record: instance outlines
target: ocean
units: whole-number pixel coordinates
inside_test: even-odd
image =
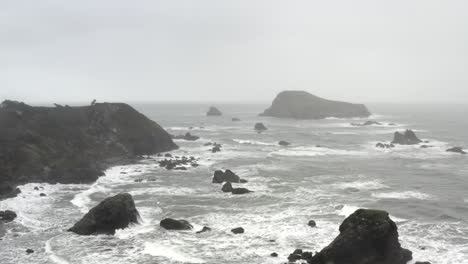
[[[269,105],[265,104],[221,104],[215,105],[225,114],[220,117],[205,117],[209,104],[142,104],[133,106],[173,134],[191,133],[201,138],[195,142],[176,140],[180,148],[171,154],[199,157],[200,166],[183,171],[169,171],[159,167],[156,161],[147,159],[137,164],[112,167],[95,184],[41,184],[33,183],[20,186],[22,192],[18,197],[0,201],[0,210],[9,209],[16,211],[19,217],[7,226],[9,231],[0,243],[0,259],[2,264],[17,263],[84,263],[89,264],[148,263],[285,263],[288,255],[297,248],[315,252],[327,245],[336,237],[340,223],[358,208],[386,209],[397,224],[402,246],[411,250],[415,261],[429,261],[434,264],[457,264],[468,263],[468,155],[445,152],[447,148],[455,146],[468,147],[468,105],[436,105],[367,104],[373,114],[370,118],[384,124],[361,127],[351,126],[351,122],[363,122],[368,119],[291,120],[257,116]],[[115,235],[79,236],[65,231],[103,199],[122,192],[131,193],[141,216],[141,223],[119,231]],[[221,185],[211,183],[213,172],[219,169],[229,169],[249,181],[241,185],[255,192],[237,196],[221,192]],[[376,142],[391,142],[394,132],[411,129],[431,147],[401,146],[391,149],[375,149]],[[166,217],[185,219],[194,224],[194,231],[167,231],[159,227],[159,221]],[[210,153],[207,142],[222,143],[222,152]],[[253,128],[255,122],[263,122],[269,130],[257,134]],[[237,235],[229,231],[236,227],[243,227],[246,233]],[[213,230],[200,234],[195,232],[207,225]],[[277,144],[280,139],[290,142],[290,146],[282,147]],[[315,220],[318,227],[312,228],[307,225],[309,220]],[[27,247],[34,250],[34,254],[25,254]],[[272,252],[278,252],[279,258],[269,257]],[[239,117],[241,122],[231,122],[232,117]],[[46,193],[47,197],[39,197],[40,192]]]

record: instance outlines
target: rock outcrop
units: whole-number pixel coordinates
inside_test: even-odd
[[[17,216],[17,215],[14,211],[8,210],[4,210],[6,211],[0,211],[0,219],[1,221],[10,222],[14,220]]]
[[[152,154],[177,148],[168,133],[156,123],[126,104],[120,103],[95,103],[89,106],[75,107],[35,107],[12,101],[4,101],[0,106],[0,198],[13,194],[17,185],[33,182],[64,183],[86,183],[95,181],[108,166],[117,163],[124,163],[133,161],[141,155]]]
[[[169,218],[167,218],[160,221],[160,226],[168,230],[189,230],[193,228],[193,227],[188,221],[184,220],[177,220]]]
[[[412,130],[407,130],[403,133],[397,132],[395,132],[393,141],[391,142],[392,144],[409,145],[414,145],[418,144],[422,142],[422,140],[420,140]]]
[[[222,116],[222,112],[217,108],[212,106],[212,108],[211,106],[207,112],[207,116]]]
[[[326,264],[330,263],[339,264],[405,264],[412,259],[412,252],[401,247],[398,238],[398,233],[396,224],[390,219],[388,212],[377,210],[373,210],[359,209],[343,221],[339,229],[340,233],[331,244],[326,247],[306,261],[311,264]]]
[[[68,231],[81,235],[106,234],[114,234],[116,229],[123,229],[129,226],[130,223],[138,223],[139,214],[135,206],[135,204],[131,195],[127,193],[122,193],[106,199],[93,208],[79,221],[71,228]]]
[[[450,148],[445,151],[450,152],[452,152],[462,154],[467,154],[466,150],[465,152],[461,147],[452,147],[454,148]]]
[[[283,118],[308,119],[321,119],[329,117],[343,118],[364,117],[370,116],[370,113],[364,105],[329,100],[321,98],[304,91],[283,91],[277,95],[270,108],[267,109],[260,115],[265,116],[269,116]]]
[[[238,183],[241,181],[240,177],[228,169],[223,172],[222,170],[218,170],[214,172],[214,175],[212,179],[212,183],[220,183],[227,182],[234,183]]]

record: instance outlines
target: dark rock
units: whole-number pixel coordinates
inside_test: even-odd
[[[300,254],[290,254],[288,257],[288,261],[290,262],[294,262],[298,260],[301,260],[302,259],[302,255]]]
[[[434,146],[426,145],[421,145],[420,148],[430,148]]]
[[[224,192],[232,192],[233,190],[232,184],[230,182],[226,182],[222,185],[222,189],[220,189]]]
[[[10,222],[14,220],[17,216],[17,215],[14,211],[8,210],[4,210],[6,211],[0,211],[0,220],[2,220],[6,222]]]
[[[234,117],[233,117],[232,120],[234,122],[242,121],[238,118]]]
[[[214,147],[210,150],[213,154],[214,153],[221,151],[221,148],[218,146],[216,146]]]
[[[450,148],[445,151],[450,152],[451,152],[463,154],[467,154],[466,150],[465,152],[461,147],[452,147],[454,148]]]
[[[202,230],[196,232],[197,234],[206,232],[211,231],[211,228],[204,226],[202,229]]]
[[[88,106],[59,108],[55,107],[34,107],[22,103],[10,101],[4,101],[0,106],[0,194],[3,199],[5,194],[11,193],[17,185],[32,182],[65,183],[89,183],[95,181],[110,165],[126,163],[142,155],[152,154],[177,148],[167,132],[155,122],[149,119],[128,105],[120,103],[98,103]]]
[[[30,249],[27,249],[26,252],[28,254],[30,254],[34,253],[34,250]]]
[[[314,220],[310,220],[308,223],[308,226],[312,227],[316,227],[316,222]]]
[[[205,143],[204,146],[210,146],[214,144],[211,142],[207,142],[209,143]]]
[[[187,132],[186,134],[182,135],[178,135],[176,136],[172,135],[172,138],[175,139],[180,139],[188,141],[195,141],[199,139],[199,137],[197,136],[192,135],[191,133]]]
[[[382,123],[375,121],[369,121],[371,120],[367,121],[363,123],[351,123],[352,126],[365,126],[378,125],[382,125]]]
[[[280,140],[278,144],[281,146],[288,146],[291,144],[289,142],[281,140],[281,142]]]
[[[247,183],[248,181],[244,179],[240,179],[240,181],[238,182],[243,183]]]
[[[40,197],[43,197],[48,196],[46,194],[42,193],[40,193]]]
[[[189,230],[193,228],[193,227],[188,221],[184,220],[177,220],[169,218],[165,218],[167,219],[163,219],[160,223],[160,226],[168,230]]]
[[[215,107],[211,106],[213,107],[210,107],[207,113],[207,116],[221,116],[222,114],[220,110]]]
[[[169,153],[167,153],[163,156],[166,157],[171,157],[173,156]]]
[[[233,188],[232,190],[232,194],[237,195],[246,194],[251,192],[253,192],[245,188]]]
[[[266,129],[267,131],[267,127],[262,123],[256,123],[254,127],[255,130],[260,133],[261,132],[265,131]]]
[[[39,190],[39,188],[38,187],[34,187],[34,190]]]
[[[323,249],[309,260],[308,263],[313,264],[324,264],[328,263],[341,264],[405,264],[412,259],[412,255],[411,251],[401,248],[398,238],[398,233],[396,224],[390,219],[388,213],[384,211],[376,210],[359,209],[344,220],[339,229],[340,233],[331,244]]]
[[[412,130],[407,130],[403,133],[397,132],[395,132],[393,142],[392,140],[392,144],[409,145],[413,145],[418,144],[422,142],[416,135]]]
[[[432,264],[430,262],[426,261],[424,262],[416,262],[413,264]]]
[[[230,231],[235,234],[240,234],[244,233],[244,229],[241,227],[237,227],[239,228],[235,228]]]
[[[302,255],[303,252],[302,249],[296,249],[292,254],[298,255]]]
[[[80,235],[105,234],[114,234],[116,229],[124,229],[131,223],[138,223],[139,214],[135,206],[132,196],[127,193],[122,193],[106,199],[93,208],[79,221],[71,228],[67,231],[70,231]]]
[[[134,182],[139,183],[143,181],[143,179],[135,179]]]
[[[308,119],[321,119],[329,117],[345,118],[360,117],[366,117],[370,116],[370,113],[364,105],[360,104],[356,104],[327,100],[313,95],[304,91],[283,91],[277,95],[270,108],[266,109],[262,115],[283,118]]]
[[[274,252],[269,255],[272,257],[278,257],[278,254],[275,252]]]
[[[212,179],[212,183],[221,183],[226,182],[235,183],[239,183],[241,178],[230,170],[225,170],[225,172],[221,171],[222,170],[218,170],[214,172],[214,175]]]
[[[393,143],[388,144],[386,143],[377,143],[376,146],[378,148],[387,148],[385,149],[393,148],[395,147]]]

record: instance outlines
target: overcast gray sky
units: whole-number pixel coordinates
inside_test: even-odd
[[[0,99],[7,98],[32,102],[45,101],[89,101],[94,98],[104,101],[271,101],[280,90],[305,90],[326,98],[360,102],[413,101],[468,102],[468,0],[349,0],[321,1],[269,0],[168,0],[164,1],[110,0],[0,0]]]

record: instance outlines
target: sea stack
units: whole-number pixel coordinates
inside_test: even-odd
[[[14,193],[17,185],[33,182],[64,183],[87,183],[95,181],[109,165],[117,163],[125,163],[143,155],[167,151],[178,148],[166,131],[156,123],[126,104],[122,103],[94,103],[88,106],[74,107],[65,106],[47,107],[35,107],[20,102],[10,101],[4,101],[0,106],[0,197]]]
[[[414,145],[418,144],[422,142],[422,140],[420,140],[412,130],[407,130],[403,133],[397,132],[394,133],[394,138],[392,142],[391,141],[392,144],[409,145]]]
[[[364,104],[356,104],[329,100],[321,98],[304,91],[283,91],[277,95],[270,108],[266,109],[260,116],[268,116],[282,118],[309,119],[321,119],[329,117],[343,118],[368,117],[372,114],[368,110]]]
[[[222,116],[222,113],[218,108],[211,106],[207,112],[207,116]]]

